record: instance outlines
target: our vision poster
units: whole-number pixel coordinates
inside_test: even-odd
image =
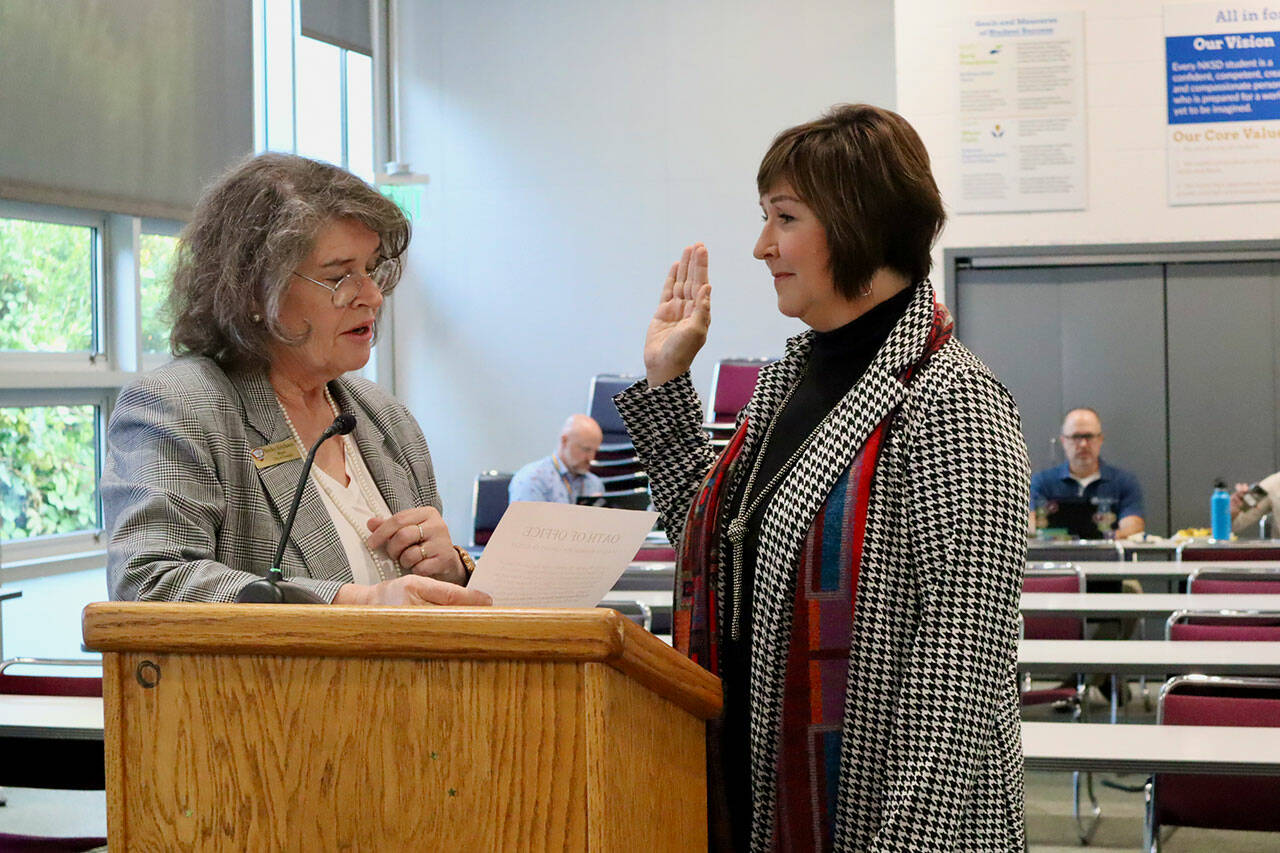
[[[1201,3],[1164,6],[1167,97],[1168,200],[1171,205],[1280,201],[1280,6]]]

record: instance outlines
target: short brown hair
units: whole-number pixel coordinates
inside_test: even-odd
[[[784,130],[776,136],[761,163],[756,180],[761,195],[781,181],[787,181],[824,225],[830,254],[832,276],[838,292],[850,299],[866,288],[876,271],[887,266],[916,283],[928,276],[931,265],[930,250],[946,218],[923,142],[908,122],[895,112],[865,104],[835,105],[819,119]]]
[[[193,353],[208,356],[226,368],[256,369],[269,367],[267,344],[272,340],[298,344],[279,324],[279,310],[293,270],[308,255],[321,228],[332,219],[356,219],[379,236],[381,261],[394,265],[383,292],[388,294],[399,280],[399,259],[409,244],[411,226],[402,211],[373,187],[339,167],[290,154],[268,153],[245,158],[205,190],[178,242],[169,307],[174,320],[170,341],[174,354]]]

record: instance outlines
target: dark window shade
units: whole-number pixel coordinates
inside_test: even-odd
[[[300,0],[300,30],[302,35],[367,55],[372,55],[370,8],[368,0]]]
[[[166,218],[185,218],[204,185],[253,149],[252,10],[249,0],[184,0],[113,0],[109,3],[51,3],[46,0],[3,0],[0,5],[0,114],[4,116],[5,142],[0,148],[0,196]]]

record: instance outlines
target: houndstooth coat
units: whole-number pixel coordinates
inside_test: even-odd
[[[1023,769],[1016,676],[1017,612],[1025,552],[1029,467],[1018,413],[1010,394],[969,350],[951,338],[905,386],[897,377],[923,354],[935,311],[932,286],[918,283],[913,300],[862,378],[837,405],[817,438],[772,497],[762,519],[753,602],[751,767],[753,785],[752,850],[768,850],[771,844],[784,676],[798,558],[803,541],[827,495],[877,424],[896,410],[874,473],[858,580],[846,693],[838,801],[832,834],[835,850],[1023,850]],[[650,476],[652,492],[673,542],[679,542],[691,503],[716,456],[700,426],[701,409],[688,374],[652,389],[642,381],[615,399]],[[741,458],[750,460],[785,394],[804,374],[812,332],[790,339],[784,359],[763,368],[745,415],[750,417]]]
[[[101,485],[109,541],[107,570],[109,593],[113,599],[228,601],[270,566],[303,465],[302,457],[258,470],[249,453],[255,448],[293,438],[265,373],[228,373],[208,358],[187,355],[147,374],[122,390],[108,429],[108,454]],[[392,513],[418,506],[440,507],[429,450],[419,426],[407,409],[375,384],[357,377],[345,376],[328,384],[338,408],[357,417],[353,438],[374,481]],[[330,601],[342,585],[354,581],[347,555],[314,481],[308,479],[281,566],[283,575]]]

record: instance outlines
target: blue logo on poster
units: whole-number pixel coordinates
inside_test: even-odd
[[[1168,124],[1280,120],[1280,32],[1253,33],[1166,37]]]

